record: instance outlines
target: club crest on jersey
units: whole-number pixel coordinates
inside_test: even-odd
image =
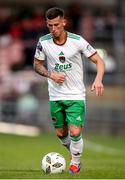
[[[59,58],[60,62],[64,63],[65,61],[65,57],[63,52],[61,51],[59,55]]]
[[[63,63],[65,62],[65,57],[63,56],[59,56],[59,60]]]

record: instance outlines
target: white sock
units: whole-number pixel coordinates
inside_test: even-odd
[[[62,145],[64,145],[70,152],[70,147],[71,139],[69,135],[69,134],[65,137],[59,138],[60,141]]]
[[[74,164],[79,164],[80,162],[80,158],[83,151],[83,140],[81,137],[80,140],[76,141],[71,140],[70,149],[70,150],[72,157],[71,163]]]

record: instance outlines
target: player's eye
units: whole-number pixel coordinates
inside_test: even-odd
[[[54,26],[58,26],[60,24],[54,24]]]
[[[49,27],[52,27],[54,25],[48,24]]]

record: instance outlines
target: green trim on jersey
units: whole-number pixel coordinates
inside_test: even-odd
[[[73,39],[80,40],[80,36],[73,33],[68,32],[68,37]]]
[[[47,34],[41,37],[40,40],[42,41],[52,39],[52,35],[50,33],[48,34]]]
[[[51,112],[52,122],[55,128],[59,128],[63,127],[66,123],[71,124],[78,126],[82,126],[84,125],[85,117],[85,109],[86,111],[85,105],[85,101],[83,100],[60,100],[58,101],[50,101],[50,108]]]

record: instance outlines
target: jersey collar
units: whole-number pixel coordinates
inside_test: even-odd
[[[65,44],[67,40],[68,34],[66,30],[66,34],[64,43],[60,44],[58,44],[58,43],[54,41],[54,40],[53,38],[53,42],[57,45],[61,46]]]

